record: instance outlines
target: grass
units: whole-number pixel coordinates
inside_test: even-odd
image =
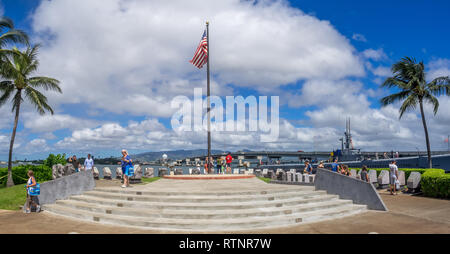
[[[20,206],[24,205],[26,201],[26,191],[23,183],[9,188],[4,187],[0,187],[0,209],[9,210],[18,210]]]
[[[160,177],[146,178],[142,177],[144,178],[141,178],[141,181],[144,183],[150,183],[158,180],[162,178]]]
[[[270,178],[258,177],[259,179],[267,183],[268,183],[272,180]]]

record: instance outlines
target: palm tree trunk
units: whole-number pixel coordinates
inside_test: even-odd
[[[429,137],[428,131],[423,108],[423,101],[421,100],[419,100],[420,107],[422,119],[423,124],[425,133],[426,142],[427,148],[427,152],[428,158],[429,168],[432,168],[432,162],[431,153]]]
[[[20,100],[16,108],[15,118],[12,136],[11,137],[10,148],[9,153],[8,168],[8,172],[7,187],[11,187],[15,185],[14,184],[12,176],[12,156],[13,148],[16,132],[17,127],[18,123],[20,108]]]

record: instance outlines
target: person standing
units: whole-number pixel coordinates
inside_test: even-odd
[[[73,155],[72,159],[68,161],[71,162],[75,170],[75,172],[79,172],[80,168],[80,163],[77,158],[76,155]]]
[[[227,171],[228,172],[226,173],[231,172],[231,166],[233,158],[229,152],[227,156],[226,157]]]
[[[312,166],[309,161],[310,160],[306,160],[305,162],[305,166],[304,173],[312,174],[312,170],[313,170]]]
[[[390,189],[391,195],[397,195],[396,182],[398,178],[398,168],[396,164],[396,162],[395,160],[390,163],[392,164],[389,164],[390,172]]]
[[[84,166],[85,170],[92,170],[94,166],[94,161],[92,157],[91,159],[91,154],[88,154],[88,155],[84,162]]]
[[[332,166],[332,171],[334,172],[338,172],[336,173],[340,172],[340,165],[338,163],[338,159],[336,158],[334,162],[333,164],[332,162],[331,168]]]
[[[33,203],[36,207],[36,212],[39,212],[40,210],[39,200],[37,196],[32,195],[31,190],[31,188],[36,187],[37,184],[34,176],[34,172],[31,170],[29,170],[27,174],[29,178],[26,185],[27,191],[26,212],[28,215],[31,211],[31,206]]]
[[[130,186],[129,183],[129,177],[132,176],[131,169],[129,169],[133,167],[132,164],[132,160],[128,154],[127,150],[123,149],[122,152],[122,157],[121,162],[118,163],[121,164],[124,181],[122,188],[126,188]]]
[[[361,180],[369,183],[368,171],[367,166],[364,165],[361,170],[360,177],[361,175]]]
[[[208,171],[209,168],[209,164],[208,166],[209,163],[209,160],[208,159],[210,158],[206,157],[205,159],[204,170],[204,174],[208,174],[209,173],[209,169]]]

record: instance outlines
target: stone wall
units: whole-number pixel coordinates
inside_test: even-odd
[[[50,181],[40,184],[40,195],[38,196],[40,205],[49,204],[55,203],[57,199],[58,200],[68,199],[67,198],[73,195],[80,195],[86,191],[93,190],[96,184],[94,178],[92,169],[87,171],[81,171],[77,173],[66,176]]]
[[[383,201],[372,184],[365,182],[364,181],[336,173],[326,169],[318,169],[314,184],[316,190],[324,190],[328,192],[326,193],[339,195],[340,198],[343,199],[353,200],[353,203],[358,204],[362,204],[367,205],[368,209],[377,210],[387,211],[388,210]]]

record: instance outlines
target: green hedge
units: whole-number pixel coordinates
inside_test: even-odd
[[[422,175],[421,182],[421,188],[425,196],[440,198],[446,198],[446,199],[450,198],[450,174],[445,174],[445,171],[441,170],[429,170]]]
[[[25,184],[28,178],[27,174],[28,170],[33,170],[36,180],[36,181],[41,182],[52,180],[52,171],[50,167],[43,165],[20,165],[22,166],[17,166],[12,168],[14,184]],[[0,168],[0,186],[5,186],[7,181],[7,177],[2,178],[2,177],[7,175],[9,169],[5,168]]]

